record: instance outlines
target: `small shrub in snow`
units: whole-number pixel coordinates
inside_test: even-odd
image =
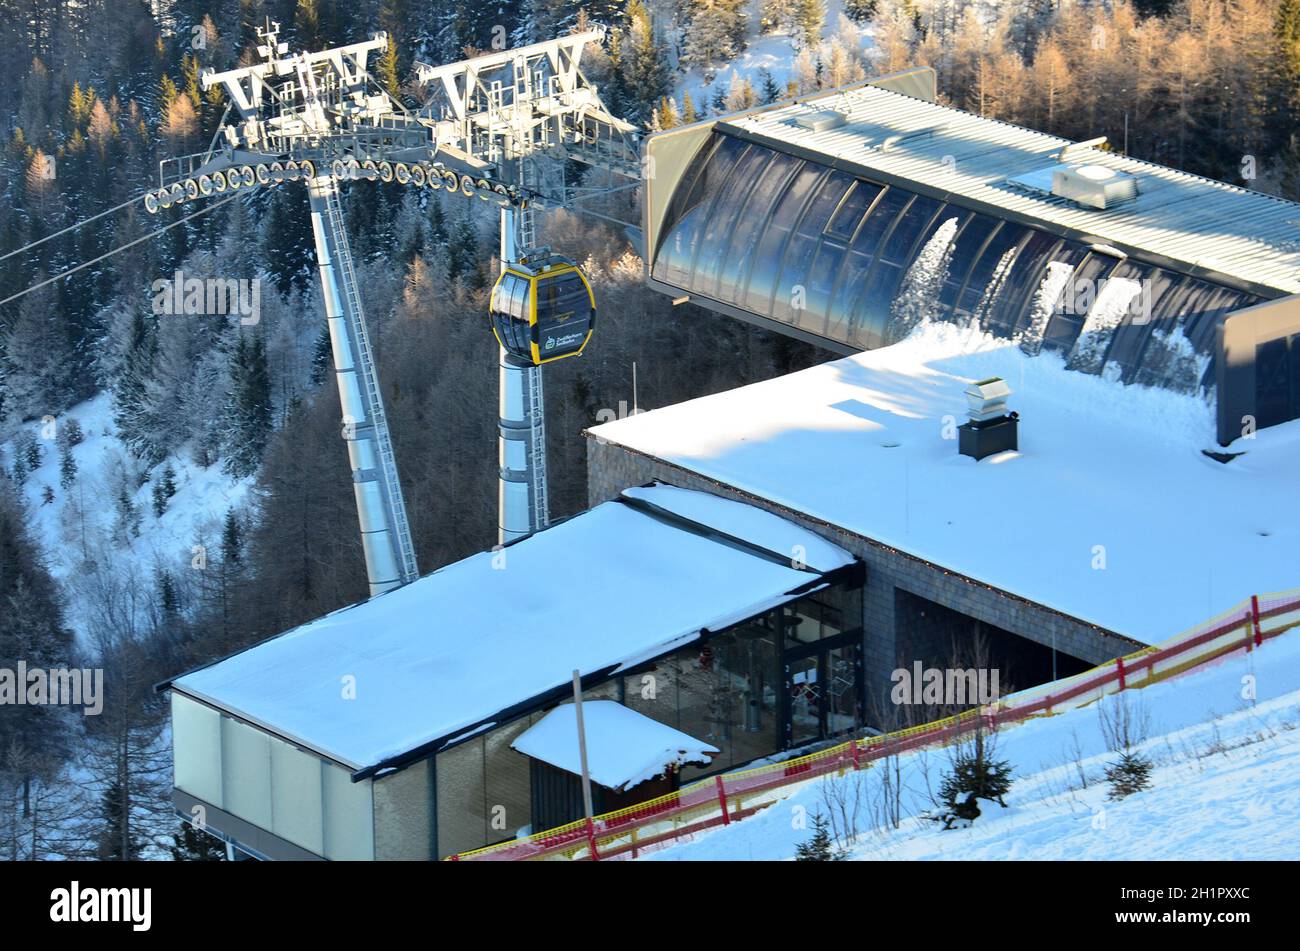
[[[1106,768],[1105,775],[1110,788],[1107,798],[1112,801],[1121,799],[1147,788],[1151,785],[1149,775],[1153,766],[1152,762],[1140,753],[1129,751],[1122,753],[1119,760]]]
[[[1113,697],[1106,698],[1097,706],[1103,737],[1111,750],[1119,755],[1119,759],[1106,768],[1105,775],[1110,788],[1107,799],[1118,800],[1151,786],[1149,775],[1153,767],[1152,761],[1137,750],[1150,733],[1150,719],[1139,698],[1132,698],[1125,692]]]
[[[814,831],[813,836],[806,842],[796,846],[795,860],[803,862],[820,861],[840,861],[846,857],[846,851],[835,846],[831,836],[827,819],[819,813],[813,817]]]
[[[972,739],[956,748],[951,759],[951,770],[941,781],[938,797],[945,811],[935,818],[942,820],[947,830],[960,821],[967,825],[980,815],[978,800],[985,799],[1006,807],[1004,798],[1012,786],[1012,770],[1008,762],[995,757],[993,737],[977,730]]]

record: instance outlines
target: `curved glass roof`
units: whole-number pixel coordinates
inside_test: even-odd
[[[1214,384],[1215,328],[1222,317],[1261,298],[1128,257],[1112,249],[1088,245],[837,169],[716,131],[681,178],[668,208],[651,269],[652,278],[701,298],[725,304],[855,349],[872,349],[901,339],[921,320],[977,321],[984,330],[1015,340],[1026,352],[1059,351],[1072,369],[1189,392]]]

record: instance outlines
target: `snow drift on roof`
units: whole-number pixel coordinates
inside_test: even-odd
[[[667,768],[689,763],[708,764],[718,748],[649,718],[614,701],[586,701],[583,708],[589,774],[593,782],[610,789],[621,790],[662,775]],[[555,708],[510,744],[517,751],[571,773],[582,775],[574,704],[570,703]]]
[[[481,553],[451,565],[402,588],[323,617],[216,664],[176,679],[174,687],[353,768],[372,766],[427,744],[470,731],[512,706],[568,684],[575,667],[585,675],[650,659],[697,638],[702,628],[718,630],[782,602],[816,576],[672,525],[621,502],[609,502],[498,552]],[[851,557],[807,531],[769,516],[748,516],[743,505],[703,494],[659,486],[636,492],[641,499],[694,516],[761,545],[802,546],[824,571],[851,562]],[[355,683],[355,699],[346,699],[345,685]]]

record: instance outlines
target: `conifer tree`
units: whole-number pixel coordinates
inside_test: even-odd
[[[231,355],[229,370],[231,385],[224,408],[222,439],[223,471],[237,479],[252,475],[259,465],[271,432],[271,386],[264,341],[255,335],[250,341],[241,334]]]
[[[76,462],[69,446],[62,446],[60,452],[60,486],[65,491],[69,490],[75,481],[78,470]]]
[[[689,91],[684,89],[681,110],[681,122],[684,124],[690,124],[696,122],[699,117]]]
[[[655,35],[648,10],[641,0],[629,0],[626,9],[626,32],[621,47],[621,72],[625,85],[630,119],[646,121],[654,114],[656,107],[670,91],[670,81],[665,48]]]

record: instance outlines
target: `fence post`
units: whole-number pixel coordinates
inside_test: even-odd
[[[1254,642],[1255,646],[1262,646],[1262,635],[1258,597],[1257,595],[1252,595],[1251,600],[1251,608],[1254,636]]]
[[[1126,689],[1126,680],[1123,657],[1117,658],[1118,684],[1119,690],[1122,691]]]
[[[722,776],[721,773],[715,777],[724,826],[730,824],[730,820],[725,789]]]
[[[597,847],[593,820],[589,818],[586,821],[586,827],[590,857],[594,861],[599,861],[600,859]]]

